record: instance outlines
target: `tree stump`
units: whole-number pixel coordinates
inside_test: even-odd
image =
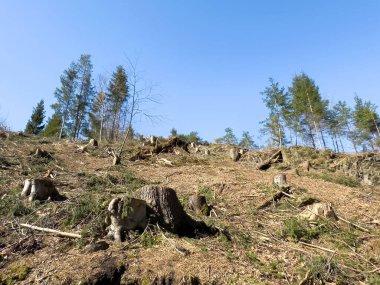
[[[281,188],[286,187],[288,186],[286,176],[285,174],[278,174],[273,177],[273,185],[276,187]]]
[[[241,155],[241,154],[237,148],[232,148],[231,150],[230,148],[229,154],[231,159],[235,162],[236,162],[240,159]]]
[[[30,202],[36,200],[40,200],[40,201],[49,199],[57,201],[61,201],[65,199],[65,197],[59,194],[59,193],[55,187],[54,182],[48,178],[40,178],[36,179],[26,179],[24,182],[24,186],[21,195],[28,198]]]
[[[133,230],[137,228],[144,229],[147,224],[147,216],[146,205],[145,201],[139,199],[128,197],[127,196],[122,198],[114,198],[110,203],[108,207],[108,211],[110,215],[110,220],[106,219],[106,223],[109,224],[107,237],[112,237],[115,241],[120,242],[124,240],[125,234],[128,230]]]
[[[210,214],[210,208],[206,201],[206,200],[205,196],[201,195],[195,195],[197,194],[190,196],[189,201],[189,208],[195,212],[198,213],[200,213],[207,216]]]
[[[98,148],[98,141],[94,139],[90,139],[89,143],[88,144],[88,145],[96,148],[97,146]]]
[[[136,191],[136,195],[147,203],[148,211],[150,210],[152,218],[165,229],[175,234],[187,236],[193,236],[199,233],[213,234],[218,231],[207,226],[204,222],[193,220],[184,210],[176,194],[175,190],[167,187],[153,186],[145,186]]]
[[[301,164],[301,168],[306,171],[309,172],[310,170],[311,165],[310,161],[305,161],[305,162]]]
[[[113,158],[113,166],[118,165],[121,163],[121,157],[115,154]]]

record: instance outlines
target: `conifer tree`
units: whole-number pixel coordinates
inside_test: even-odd
[[[42,136],[52,137],[61,138],[66,136],[65,132],[63,131],[62,130],[62,118],[58,113],[54,113],[52,117],[48,119],[48,121],[45,128],[44,129],[41,133]]]
[[[228,144],[232,144],[236,145],[237,143],[237,139],[233,132],[234,131],[230,128],[226,128],[225,130],[225,134],[222,139],[222,143]]]
[[[127,76],[125,71],[122,66],[118,66],[116,70],[113,74],[110,81],[108,88],[107,99],[109,102],[110,124],[110,139],[113,140],[118,138],[120,130],[120,123],[123,105],[126,103],[128,94]]]
[[[69,116],[75,96],[77,85],[77,70],[76,65],[73,61],[68,69],[64,71],[62,76],[60,78],[61,83],[61,87],[56,89],[54,94],[56,98],[57,102],[52,105],[56,115],[61,117],[61,126],[59,134],[59,138],[62,138],[65,128],[69,130],[72,125],[69,120]],[[57,122],[57,118],[55,118],[54,123]]]
[[[72,123],[71,135],[73,139],[78,139],[81,134],[83,130],[88,129],[88,117],[89,109],[92,103],[94,92],[92,81],[92,69],[91,56],[87,54],[81,56],[76,66],[77,82],[77,88],[70,112],[70,115]]]
[[[285,143],[285,135],[284,128],[286,120],[286,115],[288,111],[289,103],[288,95],[283,87],[280,87],[278,82],[275,82],[273,78],[269,78],[270,86],[265,88],[265,90],[260,94],[263,96],[263,100],[266,106],[269,110],[269,116],[263,123],[262,121],[263,127],[262,132],[269,135],[271,140],[271,144],[281,148]]]
[[[356,95],[355,98],[355,105],[353,113],[353,122],[354,122],[356,138],[355,139],[357,143],[365,147],[370,146],[374,150],[380,139],[380,132],[379,128],[380,122],[379,116],[376,111],[376,106],[369,101],[364,101]]]
[[[305,131],[308,137],[304,137],[305,142],[308,141],[311,143],[312,147],[316,148],[315,136],[317,139],[319,148],[326,148],[323,133],[323,128],[326,122],[328,111],[328,100],[322,100],[318,87],[312,79],[302,72],[300,75],[296,75],[293,79],[292,86],[288,89],[291,96],[291,103],[293,111],[293,117],[296,121],[294,125],[296,134],[299,134]]]
[[[42,99],[33,110],[33,112],[31,116],[31,118],[27,123],[25,130],[25,133],[38,135],[43,130],[44,126],[43,122],[45,117],[44,102]]]
[[[248,131],[244,131],[242,135],[242,137],[239,143],[239,146],[248,149],[252,149],[256,147],[256,146],[251,135],[250,135]]]

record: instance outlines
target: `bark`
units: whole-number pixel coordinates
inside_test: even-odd
[[[215,229],[209,227],[203,222],[193,220],[184,210],[178,198],[175,190],[167,187],[153,186],[144,186],[136,192],[138,197],[146,202],[148,206],[148,211],[156,222],[165,229],[175,234],[187,236],[193,236],[199,233],[211,234],[216,233]]]
[[[258,165],[257,169],[260,170],[266,170],[270,168],[273,163],[282,162],[283,162],[283,155],[281,150],[279,150],[275,152],[270,158],[259,165]]]
[[[210,213],[210,208],[207,203],[205,196],[201,195],[191,195],[189,199],[189,208],[197,213],[201,213],[208,216]]]

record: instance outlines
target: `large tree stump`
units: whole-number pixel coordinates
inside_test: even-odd
[[[48,178],[41,178],[37,179],[26,179],[24,182],[24,186],[21,195],[25,197],[28,197],[29,201],[40,200],[45,200],[49,199],[57,201],[61,201],[65,199],[65,197],[59,194],[59,193],[55,187],[54,182]]]
[[[147,224],[147,218],[146,205],[145,201],[139,199],[128,197],[127,196],[122,198],[114,198],[110,203],[108,207],[108,211],[110,215],[106,220],[106,223],[109,224],[107,237],[113,238],[115,241],[120,242],[124,240],[125,234],[127,231],[137,229],[135,228],[144,229]]]
[[[210,213],[210,208],[206,201],[206,200],[205,196],[201,195],[195,195],[197,194],[190,196],[189,201],[189,208],[195,212],[197,213],[201,213],[204,215],[208,216]]]
[[[218,231],[209,227],[203,222],[193,220],[184,210],[176,194],[175,190],[167,187],[153,186],[144,186],[135,192],[138,197],[146,202],[151,211],[152,216],[162,227],[171,232],[180,235],[189,236],[193,236],[199,233],[205,233],[210,234],[215,233]]]

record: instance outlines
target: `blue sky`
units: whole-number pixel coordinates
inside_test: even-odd
[[[211,141],[223,135],[225,127],[231,127],[237,136],[247,129],[259,143],[259,122],[264,120],[267,115],[260,93],[268,84],[268,78],[272,77],[286,87],[290,85],[292,77],[297,73],[304,72],[314,79],[324,97],[334,102],[345,100],[352,105],[354,92],[379,106],[380,56],[380,1],[332,1],[252,1],[193,0],[189,1],[170,0],[152,1],[141,0],[129,1],[42,1],[0,0],[0,113],[14,130],[23,130],[33,108],[43,98],[48,106],[54,102],[54,89],[59,86],[59,77],[72,61],[85,53],[91,54],[94,67],[94,79],[101,73],[109,76],[119,64],[127,65],[126,56],[138,60],[138,66],[145,78],[156,85],[156,93],[160,95],[160,104],[150,108],[151,113],[163,117],[156,125],[142,120],[135,126],[140,133],[147,134],[168,135],[172,126],[182,133],[198,131],[201,137]],[[46,115],[52,115],[49,107]]]

